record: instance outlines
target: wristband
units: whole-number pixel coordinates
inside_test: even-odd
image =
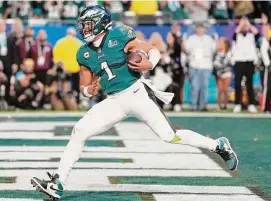
[[[152,49],[148,52],[149,60],[152,64],[152,69],[154,69],[154,68],[157,64],[159,61],[161,57],[161,55],[158,49],[154,48]]]

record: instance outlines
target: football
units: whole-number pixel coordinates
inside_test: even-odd
[[[147,55],[144,51],[138,50],[134,52],[131,52],[128,58],[128,62],[133,61],[131,62],[140,63],[142,60],[142,56],[143,56],[147,57],[145,56]]]

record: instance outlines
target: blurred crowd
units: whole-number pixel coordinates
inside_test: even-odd
[[[0,109],[38,109],[75,110],[83,108],[88,108],[107,97],[102,91],[95,97],[90,100],[79,93],[79,67],[76,61],[76,51],[83,44],[76,36],[76,30],[72,27],[67,29],[67,35],[57,41],[54,47],[47,41],[47,32],[41,29],[34,38],[34,32],[30,25],[23,29],[23,19],[35,18],[76,19],[81,7],[98,3],[106,7],[112,12],[132,11],[140,15],[151,15],[155,12],[159,11],[182,14],[183,19],[189,18],[193,20],[189,33],[182,32],[180,22],[173,23],[165,41],[159,32],[153,32],[149,39],[145,38],[143,31],[137,30],[137,38],[151,44],[160,50],[162,57],[158,65],[153,71],[144,72],[144,76],[151,79],[160,90],[171,92],[175,94],[172,104],[165,105],[158,101],[165,110],[182,111],[184,103],[184,88],[185,80],[189,80],[190,111],[208,111],[208,86],[211,75],[215,77],[217,88],[217,110],[226,110],[229,102],[234,103],[233,111],[237,113],[244,109],[252,113],[258,112],[256,105],[260,105],[260,111],[270,112],[271,88],[271,73],[265,69],[270,69],[269,46],[269,2],[233,1],[147,1],[143,4],[138,1],[124,1],[27,1],[20,3],[13,1],[2,1],[1,13],[3,19],[14,18],[11,31],[7,33],[5,20],[0,20]],[[232,38],[221,37],[213,30],[210,35],[207,31],[210,25],[205,21],[211,17],[218,19],[239,19]],[[262,85],[260,89],[253,88],[253,76],[256,71],[260,72]],[[257,18],[261,18],[262,30],[257,29],[251,22],[251,18]],[[229,90],[233,80],[233,91]]]
[[[214,32],[211,34],[207,33],[208,26],[203,23],[195,23],[193,33],[188,36],[184,33],[181,34],[181,26],[177,23],[172,25],[171,30],[168,34],[165,43],[158,32],[153,33],[148,41],[160,50],[162,58],[157,67],[152,72],[145,72],[144,76],[150,78],[161,90],[175,93],[174,99],[171,104],[160,106],[167,110],[181,111],[184,98],[184,85],[186,78],[189,82],[190,92],[190,111],[208,111],[208,87],[211,75],[215,77],[217,88],[217,110],[227,110],[229,101],[234,104],[233,112],[237,113],[245,109],[252,113],[258,112],[256,105],[260,105],[260,111],[270,112],[271,97],[271,78],[269,73],[270,69],[270,53],[269,46],[263,50],[263,39],[267,41],[266,44],[269,44],[270,31],[267,27],[268,22],[268,18],[265,14],[261,14],[262,30],[260,30],[250,23],[248,17],[242,17],[239,21],[232,38],[220,37]],[[261,86],[253,86],[253,77],[256,72],[260,72]],[[138,38],[147,41],[144,37],[144,33],[138,32]],[[233,83],[232,90],[230,90],[231,83]],[[259,35],[261,31],[264,35]],[[262,60],[267,60],[266,64]]]
[[[121,0],[117,1],[109,0],[99,0],[57,1],[31,1],[26,0],[22,1],[0,1],[0,15],[5,19],[17,17],[23,20],[34,19],[43,19],[45,18],[49,20],[76,20],[76,19],[82,8],[86,6],[99,4],[107,8],[112,14],[114,20],[118,20],[122,13],[129,11],[133,12],[138,15],[155,15],[159,11],[165,14],[170,14],[174,20],[187,19],[191,19],[194,21],[205,21],[210,18],[226,20],[240,18],[245,15],[249,18],[260,18],[262,12],[266,14],[269,19],[270,17],[270,1],[253,1],[249,0],[243,1],[234,1],[236,0],[228,1],[224,0],[214,1],[205,1],[201,0],[193,1],[183,1],[161,0],[143,1],[145,2],[134,0]]]
[[[78,49],[82,44],[80,40],[76,38],[76,30],[72,28],[67,29],[67,36],[59,40],[54,47],[47,41],[47,34],[45,30],[40,30],[34,39],[34,30],[30,27],[26,27],[24,31],[21,19],[15,19],[10,33],[6,33],[6,22],[0,19],[0,83],[1,109],[19,108],[24,109],[33,109],[42,108],[60,110],[68,109],[69,110],[74,110],[78,109],[79,97],[79,67],[76,61],[76,53]],[[69,46],[69,52],[65,50]]]

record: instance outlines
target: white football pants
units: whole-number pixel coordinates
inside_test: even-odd
[[[199,134],[189,130],[175,130],[167,118],[154,99],[155,98],[153,92],[145,85],[140,81],[138,81],[127,89],[123,91],[110,96],[101,102],[97,104],[87,112],[83,118],[82,117],[75,126],[69,142],[61,159],[58,171],[57,172],[60,176],[60,180],[64,184],[74,164],[79,158],[84,146],[86,140],[91,137],[99,134],[109,129],[118,122],[128,117],[136,117],[149,126],[164,142],[185,144],[196,147],[208,149],[212,151],[216,149],[218,142],[210,138],[205,137]]]

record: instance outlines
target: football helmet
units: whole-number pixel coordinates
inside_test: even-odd
[[[91,42],[100,34],[107,30],[112,26],[112,22],[111,15],[105,8],[98,5],[94,5],[96,6],[90,6],[84,9],[80,14],[78,18],[78,31],[87,42]]]

